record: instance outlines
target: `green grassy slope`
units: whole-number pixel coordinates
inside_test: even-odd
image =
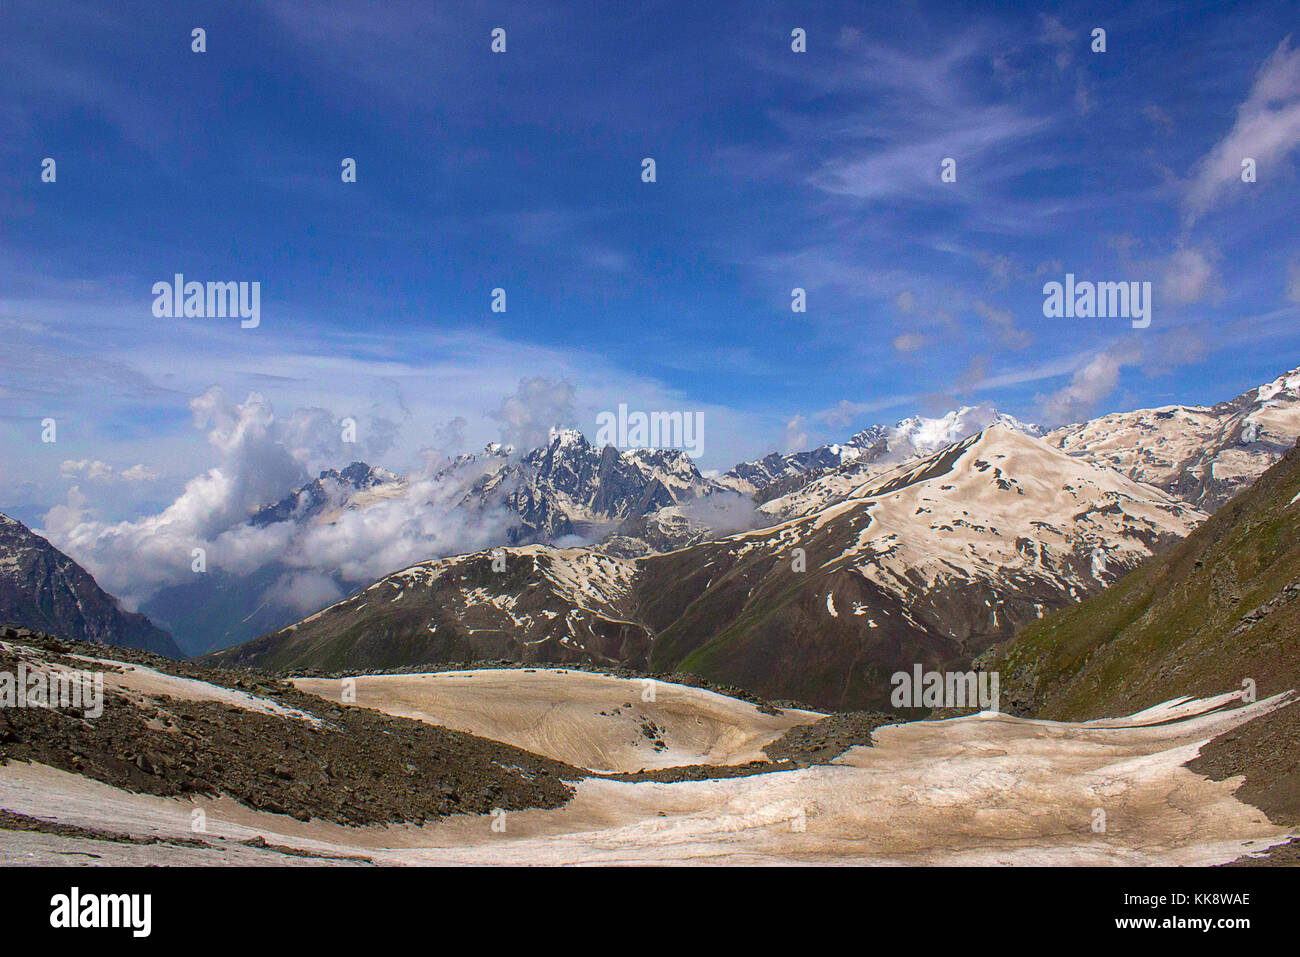
[[[1131,713],[1180,695],[1208,695],[1242,688],[1243,679],[1254,679],[1260,697],[1300,685],[1300,500],[1300,450],[1293,449],[1247,490],[1231,500],[1181,544],[1152,559],[1102,593],[1032,624],[985,655],[986,666],[1001,673],[1003,708],[1044,718],[1083,719]]]

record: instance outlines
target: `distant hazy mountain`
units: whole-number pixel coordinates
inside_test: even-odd
[[[236,576],[216,569],[193,577],[192,581],[162,587],[141,605],[141,611],[168,627],[185,655],[196,655],[244,641],[252,637],[280,627],[299,616],[300,612],[289,606],[268,601],[266,596],[280,578],[292,570],[280,563],[270,563],[248,574]]]
[[[0,513],[0,623],[11,623],[67,638],[142,649],[180,658],[181,653],[169,634],[157,627],[145,616],[124,611],[116,599],[102,590],[92,576],[66,555],[18,521]]]

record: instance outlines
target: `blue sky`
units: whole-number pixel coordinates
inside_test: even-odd
[[[1061,422],[1128,407],[1220,401],[1300,364],[1300,42],[1296,3],[1108,3],[998,6],[945,3],[359,3],[79,4],[6,2],[0,12],[0,245],[0,508],[31,518],[78,488],[110,517],[142,514],[167,503],[189,478],[220,461],[221,445],[195,417],[194,401],[216,387],[233,404],[256,390],[281,420],[358,418],[366,457],[402,471],[428,446],[455,451],[557,419],[594,435],[596,412],[618,405],[705,413],[705,467],[843,437],[874,422],[986,401],[1029,421]],[[1153,324],[1142,331],[1119,319],[1044,319],[1042,284],[1069,271],[1084,279],[1152,281]],[[245,331],[235,319],[155,319],[151,286],[179,271],[189,279],[261,282],[261,326]],[[495,414],[524,378],[541,377],[535,421],[511,424]],[[303,464],[343,465],[353,452],[304,438]],[[1258,182],[1239,182],[1240,156],[1257,159]],[[38,441],[45,417],[60,423],[57,443]],[[807,289],[808,312],[791,312],[791,288]],[[340,181],[342,158],[357,159],[358,182]],[[492,28],[506,29],[506,53],[489,51]],[[944,157],[957,160],[957,182],[939,181]],[[57,182],[41,182],[42,158],[57,160]],[[191,52],[192,28],[206,29],[207,52]],[[103,462],[113,479],[90,481],[88,462]],[[642,158],[656,160],[657,182],[641,182]],[[495,287],[507,291],[506,313],[489,311]],[[1090,51],[1093,28],[1106,29],[1106,53]],[[791,51],[793,28],[807,31],[807,53]]]

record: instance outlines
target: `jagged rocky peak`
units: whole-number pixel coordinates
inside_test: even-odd
[[[707,483],[694,461],[685,451],[678,449],[632,449],[623,453],[623,457],[637,467],[646,478],[657,480],[677,497],[691,498],[701,493]]]
[[[343,504],[350,494],[378,487],[397,484],[402,480],[393,472],[358,461],[352,463],[342,470],[328,469],[321,471],[317,478],[289,494],[278,502],[260,507],[250,518],[250,523],[257,527],[297,518],[310,518],[328,506]]]
[[[340,471],[330,469],[322,471],[319,476],[320,480],[332,479],[347,485],[356,490],[360,490],[397,481],[398,477],[389,470],[370,466],[363,462],[355,461]]]
[[[524,456],[524,461],[539,468],[546,469],[580,468],[579,463],[584,463],[593,456],[594,448],[580,431],[573,429],[552,430],[547,444],[531,451]]]

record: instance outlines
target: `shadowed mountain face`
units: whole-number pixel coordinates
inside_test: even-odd
[[[629,559],[592,549],[514,548],[422,563],[385,578],[298,624],[214,656],[222,664],[361,669],[428,662],[504,658],[536,662],[588,661],[691,672],[775,698],[795,698],[828,708],[886,707],[893,671],[963,662],[1034,618],[1096,591],[1191,530],[1205,516],[1151,488],[1063,454],[1037,439],[1000,424],[856,488],[828,506],[782,523],[666,553]]]
[[[1009,707],[1039,717],[1075,720],[1133,712],[1179,696],[1218,694],[1252,680],[1260,697],[1300,686],[1300,453],[1295,448],[1176,547],[1149,562],[1096,597],[1032,624],[987,656],[986,668],[1000,671],[1002,694]]]
[[[249,574],[233,575],[217,570],[193,576],[193,581],[163,587],[141,605],[141,611],[167,627],[175,636],[184,654],[196,655],[244,641],[253,635],[277,628],[299,616],[301,612],[267,599],[278,581],[294,571],[279,563],[272,563]]]
[[[181,658],[181,652],[168,633],[158,628],[145,616],[124,611],[115,599],[100,588],[91,575],[46,540],[15,520],[0,513],[0,623],[11,623],[72,639],[137,648]]]
[[[500,659],[645,665],[651,636],[642,624],[628,617],[635,604],[636,563],[586,549],[558,549],[533,545],[422,563],[386,577],[341,602],[284,629],[209,656],[210,661],[273,668],[361,669],[394,667],[415,663]]]

